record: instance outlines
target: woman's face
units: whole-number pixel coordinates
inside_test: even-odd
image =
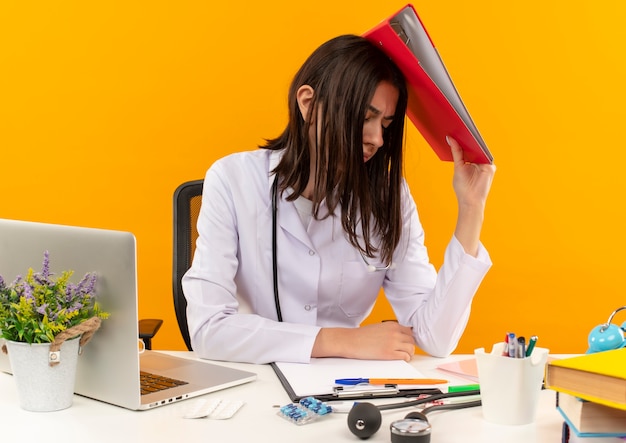
[[[392,122],[395,115],[396,108],[399,97],[399,91],[395,86],[386,81],[382,81],[377,87],[365,115],[365,119],[363,127],[363,158],[365,163],[372,158],[383,144],[383,135],[384,131]],[[309,106],[314,94],[313,88],[308,85],[304,85],[299,88],[297,98],[302,118],[306,120],[309,110]],[[309,136],[311,149],[316,149],[317,144],[316,142],[320,135],[321,128],[313,121],[310,129]],[[316,121],[322,121],[322,110],[318,109]],[[311,158],[315,158],[314,152]]]
[[[392,122],[394,117],[399,95],[398,89],[389,82],[383,81],[377,87],[371,102],[366,112],[363,130],[363,153],[364,163],[372,158],[383,144],[383,135],[384,131]]]

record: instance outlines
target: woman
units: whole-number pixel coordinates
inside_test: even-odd
[[[198,227],[199,237],[193,264],[183,279],[192,349],[201,357],[218,360],[264,363],[275,361],[308,362],[311,357],[342,357],[364,359],[411,359],[417,346],[434,356],[446,356],[454,350],[467,323],[473,296],[492,262],[479,241],[485,205],[495,166],[464,163],[462,150],[454,140],[448,139],[454,158],[453,185],[459,204],[457,226],[445,255],[445,262],[438,274],[429,262],[417,210],[401,171],[407,90],[401,72],[380,49],[361,37],[346,35],[330,40],[315,50],[296,74],[289,92],[289,122],[284,132],[259,150],[233,154],[214,163],[206,175]],[[398,320],[360,327],[361,321],[369,314],[382,286]]]

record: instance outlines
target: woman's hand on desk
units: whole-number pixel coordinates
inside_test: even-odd
[[[411,327],[401,325],[396,322],[382,322],[356,328],[322,328],[315,341],[312,352],[312,357],[338,357],[360,359],[383,360],[401,360],[410,361],[414,354],[416,344],[413,338]]]

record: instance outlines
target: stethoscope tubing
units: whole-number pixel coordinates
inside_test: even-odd
[[[277,318],[279,322],[283,321],[280,303],[278,284],[277,248],[277,223],[278,201],[278,175],[275,174],[271,189],[272,219],[272,263],[273,289]],[[391,263],[383,267],[378,267],[369,263],[361,251],[359,251],[361,257],[369,272],[386,271],[392,268],[392,264]]]
[[[277,253],[277,198],[278,176],[276,173],[272,186],[271,194],[272,204],[272,260],[273,282],[273,288],[277,318],[279,322],[283,321],[280,303],[278,285]]]

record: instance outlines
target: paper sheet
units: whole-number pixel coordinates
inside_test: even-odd
[[[439,365],[436,369],[449,372],[455,375],[463,377],[478,383],[478,371],[477,367],[476,358],[472,357],[472,358],[456,361]]]

